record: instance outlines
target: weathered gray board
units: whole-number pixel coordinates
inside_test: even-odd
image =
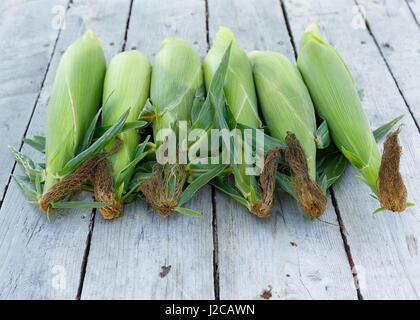
[[[256,218],[235,202],[226,199],[225,195],[217,192],[216,203],[220,299],[255,299],[260,297],[264,290],[271,291],[272,299],[356,299],[357,295],[333,206],[329,200],[327,211],[321,219],[336,225],[332,225],[317,221],[311,221],[301,210],[297,202],[281,191],[276,195],[277,205],[272,215],[265,219]],[[229,27],[235,35],[238,43],[247,51],[258,49],[278,51],[294,60],[293,49],[290,41],[279,1],[219,1],[211,0],[209,4],[209,23],[210,39],[213,39],[220,25]]]
[[[1,138],[0,145],[0,191],[0,203],[3,199],[4,190],[10,177],[14,162],[10,158],[7,146],[11,145],[16,148],[20,148],[22,139],[35,104],[46,72],[59,30],[53,27],[55,22],[52,10],[55,6],[65,10],[68,0],[45,0],[33,2],[27,1],[5,0],[0,2],[0,38],[4,42],[0,49],[0,109],[1,113],[0,122],[0,134]]]
[[[394,78],[417,122],[417,126],[419,126],[420,118],[420,87],[418,73],[420,69],[420,30],[405,0],[382,1],[364,0],[356,0],[360,8],[366,15],[366,20],[381,52],[387,63]]]
[[[96,213],[82,298],[214,298],[219,283],[220,298],[258,298],[263,290],[272,286],[272,298],[318,298],[322,299],[357,298],[338,227],[320,222],[311,222],[303,215],[294,200],[280,193],[274,214],[268,219],[260,221],[218,192],[215,198],[217,206],[212,208],[209,188],[205,187],[187,206],[204,213],[204,220],[178,214],[170,219],[161,219],[140,201],[127,207],[124,217],[113,222],[106,222]],[[26,136],[44,134],[47,103],[61,52],[89,27],[101,38],[108,61],[123,47],[130,1],[74,1],[67,16],[66,29],[61,31],[42,92],[40,88],[59,32],[51,27],[54,5],[66,5],[66,1],[2,1],[0,13],[0,33],[10,45],[0,48],[0,103],[3,116],[0,121],[0,133],[3,138],[0,181],[2,195],[14,162],[5,148],[7,143],[19,147],[33,107],[37,106]],[[28,298],[75,299],[78,290],[92,215],[90,211],[70,211],[67,217],[56,217],[51,224],[35,206],[24,202],[25,198],[12,181],[0,207],[0,299]],[[405,117],[401,141],[403,151],[401,172],[406,180],[410,201],[419,204],[418,165],[420,157],[418,132],[396,85],[401,79],[391,61],[392,55],[381,54],[368,30],[351,28],[358,10],[352,1],[337,0],[325,1],[289,0],[285,4],[294,40],[297,46],[306,24],[316,20],[328,41],[337,47],[353,74],[358,87],[364,89],[364,107],[374,128],[403,113]],[[401,214],[381,213],[371,216],[378,203],[368,196],[369,190],[353,176],[358,173],[350,167],[334,189],[339,209],[346,231],[345,235],[357,270],[361,294],[366,298],[398,298],[418,299],[420,284],[418,247],[420,214],[417,206]],[[126,49],[136,46],[152,60],[165,36],[180,36],[188,39],[203,57],[206,49],[204,1],[154,3],[134,0]],[[272,49],[293,57],[279,2],[274,0],[245,2],[234,1],[227,4],[213,0],[209,0],[210,37],[214,36],[219,24],[230,26],[245,50]],[[213,246],[211,218],[212,209],[217,216],[217,226],[219,281],[213,279]],[[367,16],[373,36],[381,46],[379,23],[371,21],[374,13],[369,11]],[[329,208],[322,220],[338,224],[330,201]],[[406,0],[415,16],[419,17],[418,0]],[[410,43],[413,38],[391,28],[391,33]],[[165,278],[160,278],[161,266],[173,266]],[[40,160],[40,155],[24,145],[23,151]],[[417,79],[405,77],[404,81],[410,89]],[[389,23],[395,26],[401,25],[394,16]],[[401,59],[400,64],[414,65],[408,59]],[[394,80],[384,62],[384,57],[394,76]]]
[[[406,0],[406,2],[410,9],[416,22],[420,29],[420,2],[417,0]]]
[[[78,291],[83,258],[85,252],[86,242],[89,230],[91,211],[70,211],[66,217],[56,217],[52,223],[48,222],[45,215],[39,211],[36,205],[27,204],[23,195],[13,181],[9,187],[0,211],[0,299],[75,299]],[[88,29],[93,29],[102,40],[102,44],[107,57],[114,55],[122,45],[125,31],[125,24],[129,10],[129,2],[121,0],[108,2],[98,1],[82,2],[74,1],[67,14],[66,27],[61,33],[57,45],[41,95],[28,131],[28,137],[38,134],[44,135],[47,105],[55,74],[62,52],[73,42]],[[38,160],[42,158],[39,154],[24,144],[23,152]],[[37,10],[50,12],[52,8],[48,6]],[[21,87],[16,82],[17,92]],[[117,45],[110,45],[111,41]],[[113,28],[108,27],[113,24]]]
[[[416,243],[420,236],[420,210],[417,205],[400,214],[385,212],[372,215],[373,211],[378,208],[378,203],[369,197],[370,190],[354,176],[358,173],[350,167],[334,188],[340,212],[346,231],[347,238],[360,283],[360,290],[364,298],[371,299],[419,299],[420,277],[418,271],[420,260]],[[401,173],[405,180],[410,201],[418,204],[420,200],[420,192],[418,185],[420,152],[418,144],[419,134],[404,102],[369,32],[365,29],[352,27],[354,4],[344,0],[334,1],[311,1],[309,7],[297,1],[286,1],[285,5],[294,39],[297,44],[306,26],[316,20],[325,39],[335,46],[342,56],[355,80],[357,87],[364,89],[363,105],[373,129],[402,114],[406,115],[403,120],[404,126],[399,140],[403,148],[403,153],[401,161]]]
[[[177,213],[170,217],[160,217],[141,200],[126,206],[123,217],[114,221],[104,221],[97,213],[82,294],[82,299],[96,299],[100,298],[117,299],[214,299],[213,273],[212,206],[210,188],[205,186],[187,206],[202,213],[205,217],[201,219]],[[201,56],[205,55],[206,47],[205,3],[201,0],[177,1],[170,0],[160,1],[158,7],[155,1],[134,1],[128,33],[126,50],[136,48],[144,53],[152,61],[155,54],[159,51],[162,41],[167,37],[179,37],[189,41]],[[162,266],[171,266],[169,273],[162,279],[160,275]]]

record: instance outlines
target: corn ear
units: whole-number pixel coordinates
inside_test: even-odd
[[[286,57],[278,53],[266,51],[255,51],[250,54],[253,65],[253,72],[259,100],[267,124],[271,135],[288,145],[287,162],[293,172],[293,190],[304,212],[313,217],[319,217],[326,209],[327,200],[323,190],[316,182],[316,147],[315,138],[317,129],[314,108],[310,96],[298,70]]]
[[[351,74],[337,51],[331,46],[322,40],[321,34],[315,24],[310,24],[301,40],[301,45],[298,61],[298,67],[309,90],[319,116],[327,122],[333,141],[344,155],[363,176],[363,180],[379,198],[382,205],[393,211],[402,211],[405,207],[406,190],[398,171],[400,151],[395,135],[393,135],[394,141],[389,148],[394,149],[393,156],[388,156],[388,161],[392,161],[392,169],[388,168],[389,173],[397,178],[394,182],[388,181],[388,189],[403,190],[400,194],[390,195],[396,202],[400,202],[399,206],[388,205],[381,199],[382,197],[377,187],[384,179],[378,179],[380,172],[380,168],[390,163],[381,163],[381,157],[373,134],[363,108]],[[390,183],[394,185],[390,188]]]
[[[153,121],[153,130],[156,146],[160,147],[163,143],[157,139],[160,129],[173,129],[177,135],[176,127],[179,121],[191,122],[191,113],[196,92],[203,87],[203,76],[200,58],[187,41],[176,38],[168,38],[163,41],[161,49],[156,56],[152,70],[150,94],[151,103],[157,111]],[[176,211],[180,211],[178,206],[182,193],[185,180],[185,165],[180,163],[177,158],[177,163],[156,164],[150,177],[146,182],[140,185],[140,189],[148,201],[159,214],[164,216],[172,214]]]
[[[249,58],[236,41],[232,32],[226,27],[221,26],[213,41],[213,45],[206,57],[204,63],[204,70],[206,86],[208,87],[220,63],[222,56],[231,43],[231,49],[228,67],[223,87],[227,105],[228,105],[234,119],[239,124],[254,129],[261,128],[261,122],[258,115],[257,101],[251,65]],[[258,182],[256,175],[247,174],[247,169],[251,169],[251,165],[244,163],[237,164],[237,168],[233,165],[236,186],[248,204],[247,207],[251,212],[260,217],[268,216],[271,212],[273,207],[273,192],[275,181],[275,175],[279,154],[279,149],[267,152],[264,162],[263,171]],[[227,188],[219,188],[224,192]],[[227,120],[231,123],[229,116],[227,116]],[[243,153],[242,159],[244,159],[244,148]]]
[[[376,193],[376,184],[381,159],[379,151],[367,118],[362,107],[352,76],[341,58],[335,49],[323,41],[317,27],[314,23],[308,27],[302,39],[300,53],[298,59],[298,67],[309,90],[319,116],[327,122],[333,141],[355,167],[360,170],[371,189]]]
[[[191,118],[191,111],[196,91],[203,85],[203,74],[200,59],[198,55],[186,40],[175,38],[168,38],[163,41],[161,49],[155,58],[152,74],[150,98],[153,105],[157,107],[158,111],[162,116],[153,123],[154,131],[163,128],[172,128],[176,121],[184,120],[188,122]]]
[[[219,65],[224,54],[230,43],[232,44],[229,63],[224,85],[224,91],[227,102],[237,122],[253,128],[261,127],[261,122],[258,115],[257,100],[252,75],[251,65],[247,55],[237,43],[232,32],[227,27],[220,27],[213,41],[212,46],[207,55],[204,61],[204,65],[205,83],[208,90],[211,81]]]
[[[126,110],[130,110],[128,115],[127,122],[132,122],[136,121],[149,96],[151,66],[148,60],[143,54],[136,50],[119,53],[111,60],[107,69],[104,82],[103,97],[104,105],[102,111],[102,125],[106,126],[110,126],[115,123],[118,119]],[[135,129],[132,129],[121,133],[117,136],[122,142],[120,149],[116,154],[109,157],[113,167],[114,181],[118,181],[128,187],[134,168],[130,168],[124,175],[122,180],[119,179],[119,174],[133,159],[136,153],[136,149],[140,141],[140,136]],[[119,185],[114,188],[120,189]]]
[[[253,71],[255,83],[260,104],[265,120],[272,136],[284,142],[288,131],[294,133],[302,146],[306,156],[308,164],[310,176],[314,181],[316,178],[316,151],[315,136],[317,128],[314,108],[308,91],[297,68],[283,55],[275,52],[263,51],[255,51],[250,53],[250,57],[253,64]]]
[[[98,38],[89,30],[85,35],[81,37],[67,49],[60,61],[48,107],[46,137],[46,179],[44,187],[44,193],[60,180],[59,172],[69,160],[77,154],[85,134],[98,108],[102,95],[103,81],[106,67],[105,58]]]

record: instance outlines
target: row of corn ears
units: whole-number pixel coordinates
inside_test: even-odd
[[[183,207],[201,187],[209,183],[235,200],[250,210],[250,201],[244,198],[238,190],[226,182],[226,177],[232,173],[237,180],[241,179],[238,165],[234,163],[235,145],[232,136],[224,137],[222,142],[230,154],[231,164],[211,164],[211,157],[220,157],[221,155],[209,155],[207,164],[187,164],[186,169],[187,177],[175,211],[194,216],[202,217],[201,213]],[[229,46],[212,80],[206,98],[203,86],[197,90],[192,110],[190,129],[200,128],[209,133],[211,129],[225,129],[229,130],[239,129],[242,133],[245,129],[256,130],[237,123],[224,97],[223,86],[229,61],[231,46]],[[159,113],[157,108],[148,100],[137,121],[133,122],[126,122],[130,110],[123,113],[112,127],[98,126],[98,121],[102,108],[100,108],[91,123],[84,137],[83,142],[77,155],[67,163],[59,174],[60,178],[64,178],[74,173],[79,166],[91,157],[101,152],[121,133],[128,130],[143,130],[158,117],[162,117],[163,113]],[[149,134],[137,148],[135,158],[117,174],[118,181],[114,181],[114,186],[120,186],[116,192],[117,200],[121,200],[127,203],[131,202],[137,197],[144,198],[139,190],[140,186],[151,177],[156,160],[145,160],[151,154],[157,152]],[[322,188],[325,193],[342,175],[348,162],[344,156],[331,141],[327,125],[324,120],[316,131],[316,144],[319,151],[317,155],[317,182]],[[43,193],[43,184],[45,177],[45,163],[36,163],[28,156],[9,146],[10,151],[25,175],[12,175],[13,179],[31,202],[38,205]],[[82,201],[72,201],[74,194],[69,194],[59,201],[54,202],[51,207],[51,212],[62,215],[62,209],[84,209],[105,207],[111,204],[106,202]],[[293,174],[285,161],[280,158],[276,180],[278,186],[297,199],[293,186]],[[264,155],[274,148],[281,148],[287,152],[287,145],[264,133]],[[402,115],[372,132],[377,142],[382,139],[403,116]],[[45,153],[45,137],[35,135],[33,139],[24,138],[24,142],[41,153]],[[120,182],[124,179],[124,173],[135,166],[135,172],[129,184],[125,185]],[[188,142],[188,149],[195,148],[200,141]],[[93,191],[91,184],[87,181],[82,190]],[[249,148],[255,151],[256,145],[255,138]],[[256,197],[254,189],[251,185],[251,196]],[[380,208],[374,212],[384,210]],[[253,138],[257,137],[254,131]],[[242,144],[246,143],[245,139]]]

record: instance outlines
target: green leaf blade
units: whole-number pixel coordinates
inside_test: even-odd
[[[180,213],[184,214],[201,218],[204,218],[204,216],[200,213],[190,209],[178,207],[176,207],[175,210],[176,211]]]
[[[382,138],[386,136],[391,129],[405,116],[403,115],[402,115],[398,117],[380,127],[373,131],[374,139],[375,137],[376,142],[379,142]]]
[[[316,136],[315,140],[317,148],[318,149],[323,149],[327,148],[330,144],[331,140],[330,138],[328,126],[326,121],[324,120],[318,128],[316,132]]]
[[[130,109],[123,113],[115,124],[109,129],[98,139],[87,149],[82,152],[68,162],[60,172],[60,175],[65,175],[70,173],[77,169],[81,164],[89,158],[100,152],[105,148],[107,144],[111,142],[120,132],[129,114]]]
[[[30,146],[36,150],[42,153],[45,153],[45,146],[46,142],[45,137],[39,136],[34,136],[34,138],[32,139],[28,138],[24,138],[23,141]]]
[[[21,190],[22,190],[27,197],[32,200],[39,200],[39,194],[35,190],[31,188],[24,182],[15,175],[11,174],[13,179]]]
[[[53,208],[58,209],[85,209],[102,208],[112,204],[112,202],[100,202],[80,201],[67,201],[65,202],[54,202],[52,205]]]
[[[227,167],[229,165],[219,165],[214,168],[201,175],[197,178],[191,183],[188,186],[183,192],[179,201],[179,206],[181,206],[190,200],[197,191],[215,177],[222,173]]]

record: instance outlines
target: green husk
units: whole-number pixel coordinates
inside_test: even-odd
[[[250,53],[250,57],[253,64],[253,71],[255,83],[260,104],[265,120],[272,136],[283,142],[287,142],[289,148],[287,160],[295,175],[293,186],[302,208],[310,217],[319,217],[326,209],[327,200],[323,191],[316,183],[316,142],[317,128],[314,108],[308,91],[297,68],[284,56],[276,52],[264,51],[255,51]],[[300,150],[291,150],[295,148]]]
[[[109,99],[102,109],[102,126],[111,126],[126,110],[130,110],[128,115],[127,122],[133,122],[138,120],[140,113],[146,102],[149,96],[151,66],[147,58],[140,52],[135,50],[123,52],[113,57],[107,69],[104,82],[103,101]],[[123,168],[132,161],[136,153],[136,149],[140,141],[140,134],[134,129],[120,133],[117,137],[123,142],[119,151],[114,155],[109,158],[113,166],[114,174],[114,181],[128,185],[134,170],[130,169],[120,180],[120,173]],[[120,185],[115,185],[117,190]]]
[[[213,40],[213,44],[204,61],[204,70],[206,86],[208,87],[219,65],[226,48],[231,44],[231,49],[228,67],[223,87],[227,106],[232,115],[226,114],[226,118],[231,127],[236,123],[240,124],[252,129],[256,129],[261,128],[261,122],[258,115],[257,101],[252,73],[251,64],[247,55],[238,45],[231,31],[225,27],[221,27]],[[272,212],[274,196],[273,192],[275,181],[275,172],[270,172],[277,168],[277,164],[280,153],[279,149],[275,149],[265,158],[264,167],[265,171],[261,174],[259,181],[255,175],[246,174],[251,165],[243,163],[238,165],[237,168],[233,166],[236,186],[248,203],[247,208],[253,213],[260,217],[268,216]],[[222,192],[227,188],[221,188]]]
[[[252,71],[249,59],[246,54],[237,43],[232,32],[226,27],[221,26],[213,41],[212,46],[204,60],[204,70],[205,80],[207,91],[213,77],[228,46],[232,44],[228,68],[224,84],[224,91],[227,102],[237,122],[253,128],[257,128],[261,127],[261,122],[258,115],[258,110],[257,101],[254,84],[252,78]]]
[[[163,41],[161,49],[155,58],[152,74],[150,98],[153,105],[157,107],[158,112],[161,116],[154,121],[153,126],[155,138],[158,130],[165,128],[173,129],[176,122],[181,120],[186,121],[191,121],[191,111],[197,89],[203,86],[203,76],[201,63],[197,53],[193,49],[188,42],[182,39],[174,38],[168,38]]]
[[[294,133],[301,144],[307,159],[310,176],[314,181],[316,177],[316,150],[315,137],[317,128],[314,108],[308,91],[296,67],[283,55],[275,52],[265,51],[255,51],[250,53],[250,57],[253,64],[253,71],[255,83],[261,108],[266,122],[272,136],[284,142],[288,131]]]
[[[47,122],[47,134],[46,138],[38,136],[23,141],[46,155],[46,163],[36,164],[27,156],[10,147],[11,152],[31,183],[35,185],[35,195],[30,187],[26,185],[19,176],[14,177],[22,191],[32,198],[36,195],[36,201],[45,213],[57,212],[56,208],[98,208],[105,207],[109,203],[108,199],[94,203],[87,201],[69,201],[74,193],[86,188],[86,182],[90,181],[94,186],[100,184],[103,171],[98,170],[100,163],[103,169],[103,163],[107,168],[109,162],[106,158],[116,153],[121,145],[121,139],[110,149],[104,150],[115,138],[119,133],[126,131],[125,124],[129,114],[128,110],[120,115],[111,126],[107,127],[100,136],[94,138],[95,128],[102,109],[97,110],[101,99],[105,69],[105,59],[99,41],[93,33],[89,31],[68,48],[61,60],[58,68],[48,109]],[[112,177],[106,182],[112,186]],[[135,127],[140,127],[137,122]]]
[[[66,164],[70,160],[79,152],[80,145],[100,103],[106,66],[105,59],[99,40],[93,32],[89,31],[68,48],[61,59],[55,79],[48,107],[46,137],[46,176],[44,188],[44,193],[61,179],[60,172]]]
[[[129,111],[127,121],[133,123],[138,119],[140,112],[144,106],[149,94],[151,67],[149,61],[143,54],[136,50],[123,52],[113,57],[107,69],[104,82],[103,101],[106,101],[102,109],[102,126],[112,126],[124,112]],[[112,219],[119,215],[123,207],[121,199],[117,199],[116,191],[127,189],[132,176],[134,172],[134,167],[124,170],[134,158],[140,141],[140,135],[134,128],[118,134],[117,138],[121,143],[119,151],[109,157],[109,166],[98,166],[96,171],[103,169],[101,180],[95,181],[96,186],[95,195],[96,201],[101,202],[105,202],[110,201],[114,203],[109,206],[99,209],[103,216],[107,219]],[[113,145],[109,145],[107,149],[109,151]],[[107,186],[98,186],[107,183]],[[112,179],[109,177],[112,172]]]
[[[391,211],[403,211],[405,208],[406,192],[390,194],[389,190],[406,190],[398,171],[399,159],[400,154],[397,141],[394,134],[393,153],[390,158],[393,163],[392,167],[387,170],[395,179],[384,179],[388,175],[383,173],[380,179],[381,157],[373,134],[371,130],[352,77],[348,69],[340,56],[334,48],[322,40],[321,35],[316,25],[312,24],[307,29],[301,40],[301,48],[298,60],[298,67],[308,88],[315,105],[318,115],[327,122],[332,139],[339,149],[352,164],[357,169],[361,172],[364,181],[378,197],[382,205]],[[387,193],[381,193],[378,187],[383,183],[388,184]],[[389,205],[389,197],[399,205]],[[382,166],[387,164],[382,159]]]
[[[155,58],[151,80],[150,109],[155,108],[156,112],[152,120],[154,137],[157,148],[166,146],[163,141],[158,141],[158,134],[160,130],[167,129],[174,130],[178,136],[177,128],[180,121],[191,122],[191,113],[196,92],[203,84],[203,76],[200,58],[187,41],[176,38],[168,38],[163,41],[161,49]],[[185,159],[177,158],[175,163],[156,164],[153,168],[153,172],[146,182],[141,184],[140,188],[146,199],[159,214],[164,216],[173,214],[181,196],[185,180]]]

